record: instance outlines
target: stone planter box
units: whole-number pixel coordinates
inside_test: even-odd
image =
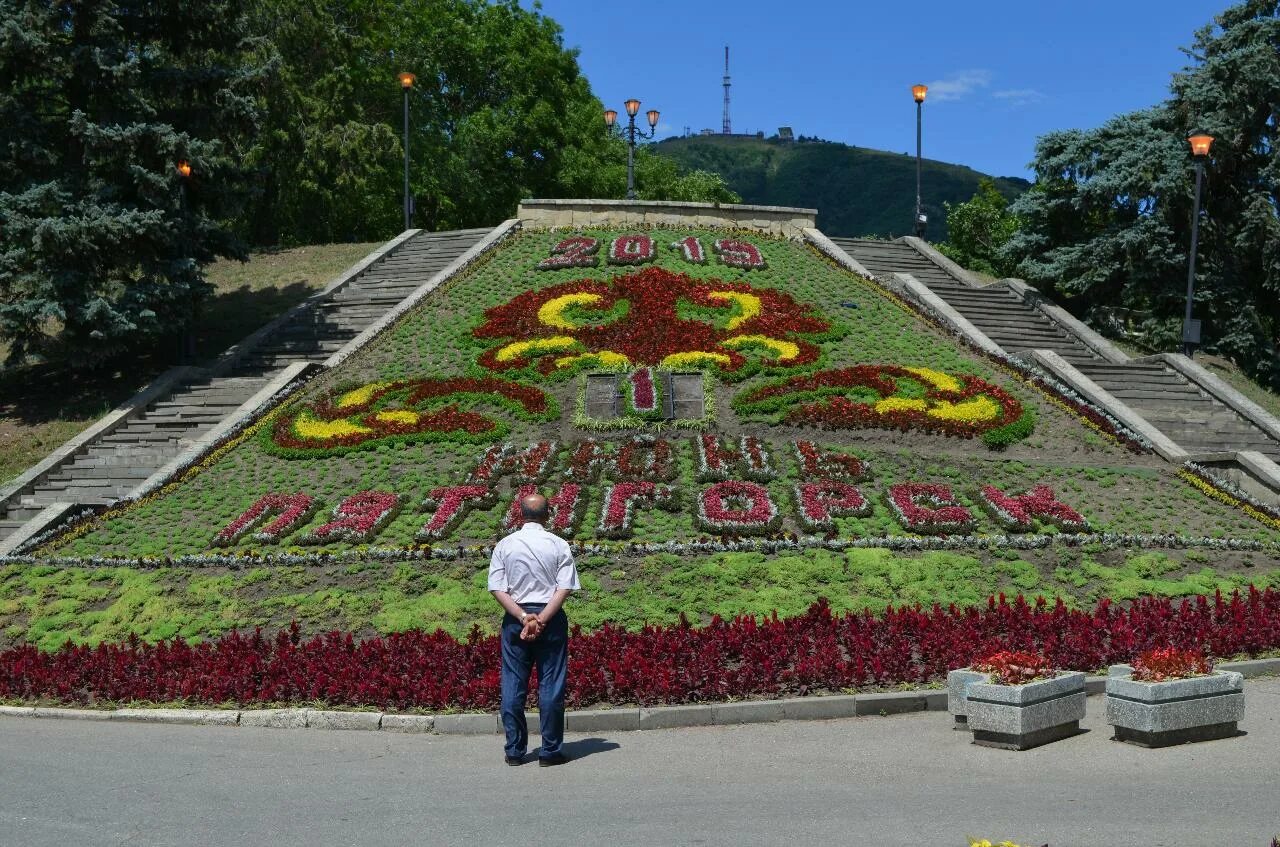
[[[967,687],[972,682],[989,682],[989,674],[963,668],[950,671],[947,676],[948,698],[948,711],[954,718],[954,729],[968,731]]]
[[[1106,681],[1106,720],[1114,727],[1114,739],[1152,748],[1232,737],[1240,734],[1237,725],[1244,715],[1243,677],[1239,672],[1217,671],[1207,676],[1153,683],[1132,680],[1129,666],[1113,666]]]
[[[1061,672],[1055,678],[1018,685],[1006,685],[983,681],[970,681],[965,687],[965,706],[968,728],[972,731],[974,744],[1012,750],[1026,750],[1080,733],[1079,721],[1084,718],[1086,706],[1085,674],[1081,672]]]

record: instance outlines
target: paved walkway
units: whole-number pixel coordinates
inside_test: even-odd
[[[1246,737],[1151,752],[1110,741],[1100,697],[1089,698],[1088,734],[1019,754],[971,746],[943,713],[616,734],[608,738],[574,736],[565,747],[577,760],[561,768],[505,767],[498,737],[401,736],[378,733],[235,729],[0,718],[0,845],[183,845],[322,847],[326,845],[718,845],[787,844],[964,847],[965,836],[1010,838],[1024,845],[1268,845],[1280,824],[1280,679],[1247,682]]]

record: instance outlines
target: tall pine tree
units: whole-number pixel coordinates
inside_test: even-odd
[[[149,0],[145,2],[0,0],[0,334],[10,342],[10,360],[56,351],[78,365],[94,364],[176,334],[188,325],[208,288],[201,268],[218,256],[239,257],[244,252],[225,223],[235,215],[247,191],[241,162],[255,134],[258,117],[254,88],[262,71],[248,60],[257,53],[239,0]],[[182,160],[190,164],[190,177],[181,176],[176,166]]]
[[[1203,338],[1208,350],[1233,358],[1257,378],[1280,388],[1280,149],[1280,1],[1248,0],[1221,13],[1214,24],[1199,31],[1187,52],[1193,63],[1173,78],[1171,99],[1149,109],[1116,117],[1098,129],[1054,132],[1038,140],[1035,162],[1036,184],[1012,206],[1022,225],[1007,246],[1005,256],[1017,263],[1019,274],[1066,299],[1071,308],[1084,315],[1099,307],[1122,307],[1150,346],[1173,350],[1181,337],[1195,179],[1186,135],[1200,128],[1217,137],[1206,167],[1194,315],[1204,321]]]

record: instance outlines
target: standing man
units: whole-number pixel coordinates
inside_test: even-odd
[[[568,653],[568,622],[561,607],[571,591],[581,588],[569,544],[543,527],[550,515],[546,498],[538,493],[521,498],[519,505],[524,521],[523,526],[494,545],[487,587],[506,611],[501,628],[501,716],[506,735],[505,762],[513,766],[522,764],[527,749],[528,731],[524,710],[531,670],[536,662],[539,676],[539,703],[542,744],[539,759],[540,766],[558,765],[568,761],[561,751],[564,727],[564,709]]]

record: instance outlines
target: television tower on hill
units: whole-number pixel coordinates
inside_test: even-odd
[[[723,80],[724,94],[722,129],[722,134],[727,135],[732,135],[730,116],[730,84],[731,86],[729,71],[729,46],[725,45],[725,68]]]

